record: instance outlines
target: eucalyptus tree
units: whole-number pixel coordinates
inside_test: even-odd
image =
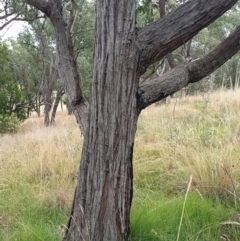
[[[0,5],[0,30],[4,29],[15,21],[32,21],[43,17],[42,13],[38,11],[33,7],[29,5],[27,5],[26,1],[12,0],[1,0]]]
[[[0,116],[4,116],[6,117],[10,116],[14,114],[20,120],[26,119],[26,115],[25,110],[21,108],[21,104],[23,100],[23,95],[21,90],[19,87],[18,83],[16,83],[12,77],[10,70],[10,62],[9,51],[6,45],[1,43],[0,44]],[[1,129],[0,132],[1,134]]]
[[[40,117],[40,108],[43,104],[43,101],[40,89],[42,85],[39,76],[39,68],[41,61],[37,49],[32,47],[34,45],[32,36],[29,32],[24,32],[19,36],[17,41],[11,39],[10,63],[11,61],[10,70],[14,80],[20,87],[24,97],[24,100],[22,104],[22,108],[26,109],[28,117],[31,112],[36,112]]]
[[[40,64],[37,70],[39,82],[41,83],[41,87],[40,91],[43,98],[44,112],[44,125],[49,127],[50,123],[50,112],[52,107],[54,86],[58,78],[56,62],[55,45],[54,36],[52,28],[47,19],[41,20],[34,21],[31,25],[31,35],[34,36],[34,47],[37,51],[40,59]]]
[[[150,65],[158,61],[191,39],[201,30],[217,19],[235,4],[238,0],[189,0],[182,4],[169,14],[143,27],[136,27],[136,0],[106,0],[96,1],[96,20],[93,77],[91,88],[91,96],[89,105],[83,96],[72,42],[71,31],[74,21],[75,1],[48,0],[27,0],[28,4],[35,7],[49,17],[54,27],[57,47],[59,76],[62,82],[83,132],[84,140],[79,174],[72,209],[64,239],[65,241],[88,240],[96,241],[111,240],[127,240],[129,233],[129,220],[133,191],[133,168],[132,164],[134,141],[138,117],[142,110],[152,104],[179,90],[190,83],[197,82],[214,71],[240,50],[240,26],[225,39],[204,56],[195,61],[177,66],[165,74],[148,81],[141,82],[140,78]]]

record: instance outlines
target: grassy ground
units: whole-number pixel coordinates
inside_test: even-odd
[[[168,100],[166,105],[155,105],[143,111],[139,119],[134,152],[134,197],[131,218],[131,241],[150,241],[159,240],[163,241],[210,240],[240,240],[240,204],[239,200],[240,166],[239,158],[240,154],[240,91],[234,91],[213,93],[208,101],[202,96]],[[82,139],[76,123],[73,117],[60,112],[58,116],[54,127],[46,128],[42,125],[44,119],[35,117],[25,121],[21,126],[20,132],[15,135],[4,135],[0,137],[0,241],[38,241],[61,240],[63,230],[69,215],[79,162]]]

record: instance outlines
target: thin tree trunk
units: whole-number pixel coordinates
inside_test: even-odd
[[[50,89],[44,88],[45,92],[43,96],[44,98],[44,124],[47,128],[50,124],[50,113],[52,105],[51,95],[52,93],[52,89]]]
[[[26,0],[28,4],[32,5],[47,15],[51,19],[55,32],[57,51],[57,55],[58,71],[60,80],[63,86],[65,92],[70,101],[73,111],[78,123],[82,133],[85,136],[88,123],[88,103],[83,96],[80,84],[81,81],[78,70],[77,62],[74,51],[71,34],[71,28],[74,18],[73,13],[73,9],[71,10],[69,15],[69,19],[66,19],[63,12],[63,4],[62,0],[47,1],[43,0]],[[74,1],[71,1],[71,4],[74,5]]]
[[[50,125],[54,125],[55,123],[55,118],[58,106],[62,96],[64,92],[62,86],[59,86],[58,90],[57,91],[56,97],[54,102],[51,118]]]

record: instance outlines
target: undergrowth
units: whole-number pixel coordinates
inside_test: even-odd
[[[179,241],[231,240],[240,240],[240,220],[239,199],[240,165],[239,161],[240,151],[240,123],[240,91],[215,92],[207,101],[202,96],[168,100],[166,105],[154,105],[143,111],[139,118],[134,151],[134,195],[131,216],[131,241],[152,241],[156,240],[167,241],[176,240],[179,232]],[[69,116],[64,113],[58,113],[55,126],[47,128],[43,126],[43,118],[31,118],[22,123],[18,134],[5,134],[0,136],[0,241],[38,241],[61,240],[69,215],[71,207],[81,152],[82,140],[78,127],[73,116]],[[184,200],[190,175],[193,179],[184,204]]]

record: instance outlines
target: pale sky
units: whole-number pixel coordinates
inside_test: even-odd
[[[2,30],[0,32],[0,38],[4,40],[8,38],[12,38],[16,39],[18,35],[22,30],[23,32],[23,27],[28,25],[26,24],[28,23],[24,23],[23,21],[14,21],[14,22],[8,25]]]

